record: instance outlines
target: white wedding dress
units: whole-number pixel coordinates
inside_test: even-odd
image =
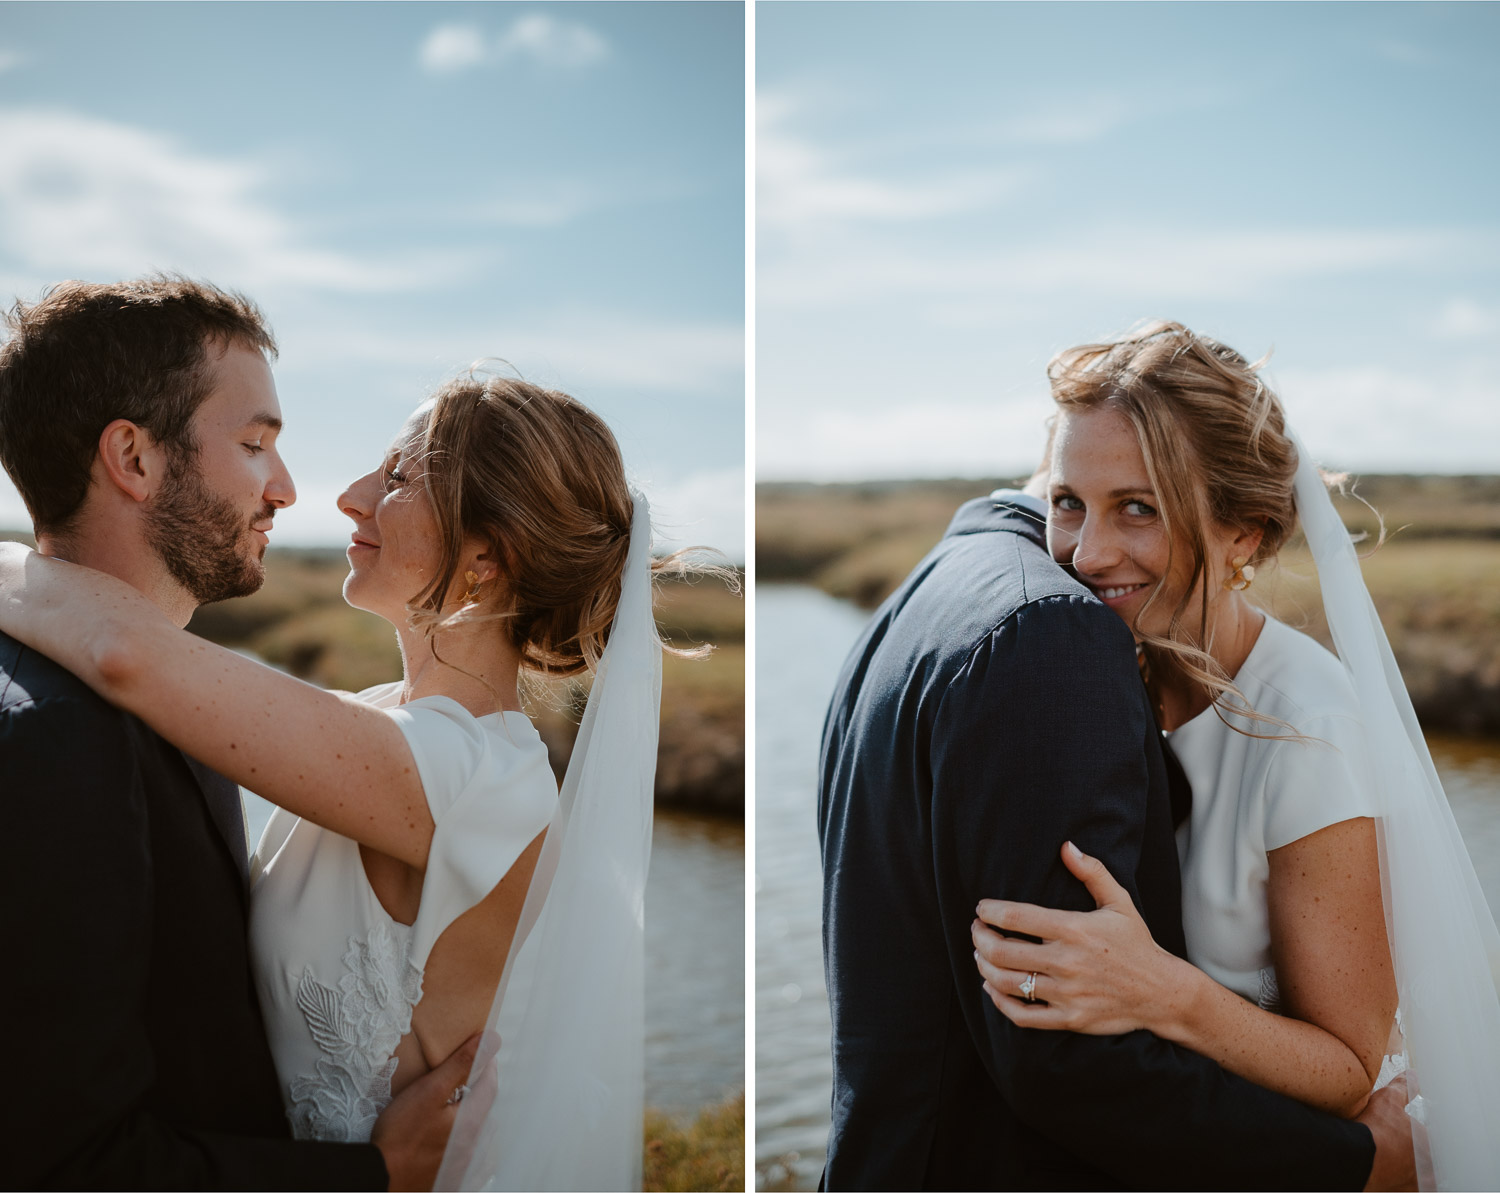
[[[1258,638],[1233,680],[1253,710],[1291,725],[1301,738],[1268,739],[1265,735],[1288,734],[1286,729],[1230,712],[1222,718],[1212,706],[1166,735],[1192,786],[1192,812],[1176,833],[1181,866],[1183,923],[1189,961],[1220,984],[1268,1010],[1280,1011],[1267,904],[1268,852],[1344,820],[1377,815],[1356,697],[1346,672],[1336,658],[1311,638],[1267,616]]]
[[[1193,786],[1194,810],[1178,841],[1184,865],[1183,902],[1190,959],[1250,1000],[1274,1008],[1279,1001],[1269,951],[1265,851],[1352,816],[1375,816],[1387,937],[1391,945],[1405,1051],[1385,1059],[1378,1085],[1405,1069],[1419,1185],[1423,1190],[1494,1188],[1500,1179],[1500,1134],[1492,1129],[1500,1095],[1500,936],[1449,808],[1400,673],[1365,585],[1354,547],[1309,453],[1292,433],[1299,459],[1294,485],[1299,519],[1315,562],[1336,659],[1304,637],[1269,619],[1236,682],[1254,707],[1328,743],[1259,742],[1232,731],[1211,710],[1176,730],[1171,742]]]
[[[250,937],[256,988],[293,1135],[299,1139],[368,1142],[377,1115],[390,1102],[397,1044],[409,1032],[429,953],[445,928],[486,896],[554,817],[559,792],[544,745],[529,718],[516,711],[474,717],[448,697],[427,697],[398,706],[400,683],[368,689],[358,698],[389,712],[410,747],[436,825],[416,920],[409,926],[395,921],[380,905],[366,877],[357,842],[276,809],[253,857]],[[358,772],[351,772],[350,797],[358,799]]]
[[[382,685],[359,695],[396,721],[413,755],[436,827],[415,922],[397,924],[373,895],[355,842],[277,809],[253,857],[250,939],[256,986],[293,1133],[299,1138],[362,1141],[390,1099],[396,1047],[409,1030],[430,951],[448,925],[487,896],[544,829],[546,834],[467,1084],[487,1094],[461,1101],[434,1187],[441,1189],[628,1189],[641,1187],[644,1024],[644,893],[651,849],[654,781],[659,729],[662,646],[654,622],[650,504],[634,490],[630,537],[616,608],[560,789],[551,772],[546,747],[528,717],[514,711],[477,717],[440,695],[399,704],[400,684]],[[358,799],[359,771],[350,765],[349,797]]]
[[[1288,731],[1230,712],[1222,719],[1212,706],[1166,735],[1187,776],[1193,793],[1192,812],[1176,833],[1182,880],[1182,916],[1189,961],[1215,981],[1264,1009],[1282,1014],[1280,991],[1272,958],[1268,900],[1269,852],[1342,821],[1378,815],[1355,691],[1342,664],[1316,641],[1267,615],[1259,636],[1234,679],[1252,709],[1293,726],[1298,736],[1272,740],[1264,736]],[[1385,1056],[1376,1085],[1382,1087],[1407,1067],[1403,1054]]]

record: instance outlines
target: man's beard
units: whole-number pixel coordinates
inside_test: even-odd
[[[175,461],[168,476],[146,511],[146,540],[167,567],[169,574],[201,604],[255,593],[265,581],[261,552],[248,553],[243,542],[252,521],[262,521],[274,514],[274,507],[267,507],[248,520],[231,502],[212,493],[205,485],[194,460]]]

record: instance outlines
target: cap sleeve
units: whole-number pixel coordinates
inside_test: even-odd
[[[1374,788],[1368,772],[1363,731],[1359,721],[1345,714],[1330,714],[1298,720],[1297,731],[1307,740],[1279,742],[1267,774],[1266,789],[1265,849],[1274,850],[1340,821],[1376,815]]]
[[[386,711],[400,728],[413,756],[435,825],[417,918],[413,926],[411,960],[421,968],[445,928],[490,893],[533,840],[548,826],[557,806],[557,788],[542,741],[531,724],[519,715],[476,718],[450,697],[426,697]]]

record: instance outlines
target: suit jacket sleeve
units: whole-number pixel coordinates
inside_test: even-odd
[[[8,1187],[208,1189],[385,1188],[387,1175],[376,1148],[179,1130],[143,1105],[156,1079],[152,1049],[139,1014],[151,950],[152,865],[144,795],[131,722],[114,711],[71,697],[52,697],[0,716],[0,757],[4,764],[4,802],[10,827],[2,908],[7,974],[0,1017],[10,1033],[9,1095],[1,1129]]]
[[[1018,1029],[992,1006],[975,970],[969,929],[980,897],[1002,898],[1076,910],[1093,910],[1093,900],[1058,858],[1065,839],[1101,860],[1136,900],[1151,769],[1162,765],[1152,742],[1155,729],[1122,623],[1109,610],[1082,598],[1053,597],[1025,606],[982,643],[942,698],[933,724],[933,827],[941,909],[954,977],[968,1028],[1002,1096],[1024,1122],[1086,1162],[1135,1187],[1361,1189],[1373,1163],[1374,1143],[1366,1127],[1319,1112],[1231,1075],[1207,1059],[1141,1030],[1120,1037]]]

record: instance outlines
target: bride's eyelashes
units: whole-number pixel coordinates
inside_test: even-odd
[[[1146,501],[1139,499],[1129,499],[1121,503],[1120,510],[1128,516],[1142,518],[1153,518],[1158,516],[1158,510]],[[1081,500],[1072,494],[1059,494],[1052,499],[1052,508],[1060,513],[1084,513],[1084,506]]]

